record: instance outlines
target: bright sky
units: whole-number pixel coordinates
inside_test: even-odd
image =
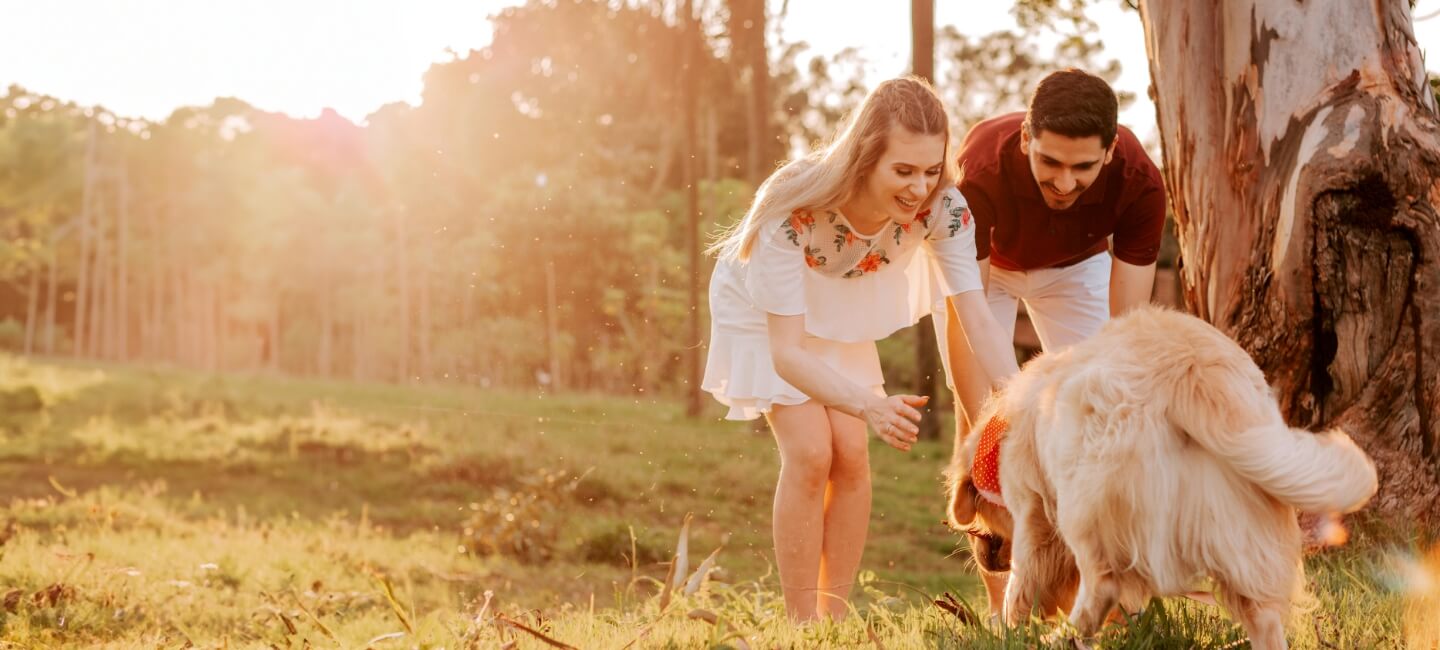
[[[101,104],[122,115],[162,119],[179,106],[208,104],[217,96],[236,96],[264,109],[313,118],[326,106],[357,122],[387,102],[418,102],[422,74],[430,64],[489,43],[491,27],[486,17],[520,0],[249,0],[241,4],[211,0],[0,0],[0,15],[5,15],[6,37],[0,40],[0,88],[16,82],[30,89],[85,104]],[[828,54],[854,45],[869,62],[868,75],[879,80],[908,70],[910,29],[907,3],[866,0],[789,0],[789,13],[780,27],[786,41],[804,40],[812,45],[812,54]],[[1136,12],[1121,12],[1118,0],[1096,0],[1092,16],[1100,26],[1106,57],[1120,59],[1125,69],[1116,87],[1136,93],[1137,101],[1121,117],[1145,139],[1153,134],[1154,109],[1144,93],[1148,80],[1142,32]],[[978,35],[1014,27],[1007,1],[936,0],[936,23],[957,25],[964,34]],[[1420,45],[1440,48],[1440,17],[1416,23]],[[1422,18],[1440,9],[1440,0],[1421,0],[1414,14]]]
[[[312,118],[328,105],[356,122],[385,104],[396,101],[418,102],[422,86],[421,75],[433,62],[450,58],[447,49],[464,52],[489,42],[491,27],[487,17],[515,1],[489,0],[251,0],[227,3],[219,0],[0,0],[6,36],[0,40],[0,88],[16,82],[28,89],[88,105],[98,103],[121,115],[163,119],[179,106],[207,105],[218,96],[235,96],[263,109]]]

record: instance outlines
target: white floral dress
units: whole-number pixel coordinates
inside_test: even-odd
[[[847,379],[884,395],[876,341],[914,323],[938,306],[944,297],[982,288],[974,240],[974,222],[963,196],[952,187],[910,224],[889,223],[871,236],[857,231],[839,211],[819,214],[797,211],[789,219],[762,225],[748,262],[722,259],[715,267],[709,290],[712,325],[708,356],[702,387],[730,408],[726,419],[748,420],[770,411],[774,404],[795,405],[811,398],[776,375],[770,355],[766,314],[805,315],[805,348]]]

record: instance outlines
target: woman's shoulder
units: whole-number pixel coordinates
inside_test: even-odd
[[[968,202],[963,194],[958,187],[950,186],[943,190],[938,198],[938,202],[943,210],[949,210],[956,206],[963,206],[968,207]]]
[[[952,186],[944,190],[940,195],[926,217],[926,223],[931,238],[946,238],[954,236],[963,229],[971,226],[973,222],[968,203],[963,194],[956,188]]]

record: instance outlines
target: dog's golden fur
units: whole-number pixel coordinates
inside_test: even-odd
[[[1035,612],[1048,615],[1065,610],[1080,634],[1092,635],[1116,606],[1135,613],[1153,596],[1185,595],[1202,576],[1213,579],[1218,598],[1244,626],[1255,648],[1284,648],[1284,626],[1295,600],[1303,596],[1302,537],[1295,512],[1350,512],[1364,505],[1378,488],[1373,462],[1340,430],[1316,434],[1287,427],[1261,371],[1237,344],[1199,319],[1168,310],[1144,307],[1111,322],[1090,340],[1030,362],[972,421],[979,426],[998,413],[1011,424],[1000,446],[1000,483],[1008,511],[976,497],[969,475],[979,436],[973,434],[958,442],[948,475],[951,526],[983,535],[971,543],[988,584],[1010,568],[1001,608],[1010,625]],[[995,588],[990,590],[992,614],[999,604]]]

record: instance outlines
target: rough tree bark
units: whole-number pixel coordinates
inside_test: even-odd
[[[1440,129],[1405,0],[1226,0],[1219,2],[1143,2],[1142,10],[1169,187],[1182,249],[1184,298],[1189,309],[1238,340],[1266,373],[1292,426],[1344,428],[1377,460],[1382,487],[1371,507],[1383,513],[1435,520],[1440,512],[1440,443],[1436,407],[1440,402],[1440,236],[1436,207],[1440,200]]]

